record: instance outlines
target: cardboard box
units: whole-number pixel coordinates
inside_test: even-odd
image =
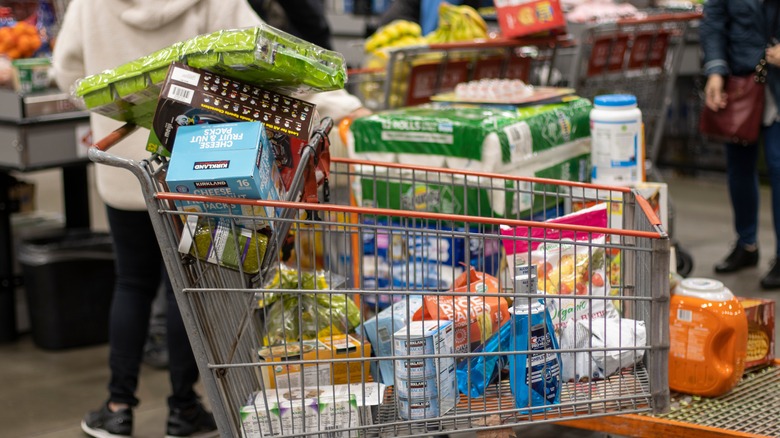
[[[761,366],[772,363],[775,357],[775,340],[774,336],[775,318],[775,304],[774,300],[768,299],[739,297],[739,300],[743,307],[748,321],[748,349],[745,364],[746,368]]]
[[[262,122],[243,122],[212,125],[181,126],[178,131],[166,178],[170,190],[174,192],[201,195],[252,199],[283,200],[283,189],[277,168],[274,162],[274,152],[269,143]],[[206,212],[226,215],[231,214],[273,218],[277,215],[273,207],[258,207],[221,203],[206,203],[190,201],[176,201],[177,206],[185,212]]]
[[[412,295],[379,312],[376,316],[366,321],[358,329],[358,334],[362,332],[372,345],[373,356],[389,358],[393,356],[393,334],[407,325],[413,315],[422,305],[422,297],[418,295]],[[375,380],[385,384],[392,385],[394,381],[393,361],[390,359],[372,362],[372,374]]]
[[[566,23],[559,0],[495,0],[496,14],[502,35],[506,37],[517,37],[529,35],[545,31],[554,30],[565,27]]]
[[[319,116],[313,104],[265,89],[179,63],[173,63],[163,84],[153,122],[153,132],[162,149],[152,140],[146,149],[151,152],[164,154],[174,148],[176,133],[181,126],[244,121],[262,121],[267,129],[267,137],[273,148],[280,174],[286,188],[289,188],[300,158],[300,150],[308,141],[312,127],[316,127],[319,122]]]
[[[377,383],[341,385],[274,390],[256,393],[247,405],[240,410],[242,438],[258,438],[283,435],[287,436],[339,429],[354,429],[347,431],[325,435],[345,438],[360,437],[360,431],[353,428],[373,424],[371,409],[383,402],[385,386]]]
[[[303,386],[332,385],[331,364],[324,362],[301,365],[297,364],[285,365],[285,361],[295,360],[316,361],[324,361],[332,358],[332,351],[327,345],[315,340],[293,342],[270,347],[261,348],[258,352],[261,374],[265,388],[299,388]],[[263,364],[274,364],[269,366]]]
[[[371,381],[370,369],[371,365],[371,344],[366,340],[362,340],[350,335],[345,334],[322,337],[318,340],[331,350],[331,356],[334,360],[343,359],[352,359],[348,362],[338,362],[334,361],[332,364],[331,373],[333,384],[350,384]]]

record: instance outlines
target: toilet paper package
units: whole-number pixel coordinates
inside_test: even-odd
[[[354,158],[397,162],[422,166],[445,167],[465,170],[495,172],[504,165],[519,164],[541,152],[590,136],[589,115],[592,105],[587,99],[575,98],[569,102],[525,107],[511,110],[470,106],[442,106],[428,105],[381,112],[355,120],[350,128],[352,135],[348,140],[348,152]]]

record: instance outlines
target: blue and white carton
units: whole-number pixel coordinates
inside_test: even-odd
[[[274,154],[262,122],[238,122],[236,123],[204,124],[179,127],[177,132],[166,178],[169,189],[173,192],[199,195],[268,200],[283,200],[284,192]],[[280,212],[271,207],[252,206],[215,202],[176,201],[177,207],[182,211],[196,213],[205,212],[224,215],[238,215],[247,216],[239,222],[251,222],[257,229],[262,222],[254,219],[277,217]]]

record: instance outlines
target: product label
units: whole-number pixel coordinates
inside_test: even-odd
[[[639,173],[638,169],[640,146],[640,124],[634,120],[611,122],[593,122],[591,130],[592,142],[592,152],[593,178],[594,182],[609,184],[626,184],[639,182]]]
[[[558,377],[560,373],[559,361],[557,359],[557,354],[550,351],[545,351],[547,352],[531,354],[527,359],[526,367],[527,371],[526,382],[537,394],[542,394],[548,403],[553,403],[557,394],[558,386]],[[541,351],[554,349],[551,337],[551,332],[545,329],[544,323],[532,326],[531,333],[530,344],[531,350],[536,350]]]

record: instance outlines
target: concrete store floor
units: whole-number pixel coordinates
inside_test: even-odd
[[[86,411],[97,407],[105,399],[108,376],[106,346],[76,349],[60,352],[48,352],[35,347],[29,336],[25,335],[17,343],[0,345],[0,437],[77,438],[84,436],[79,427],[80,420]],[[762,192],[763,205],[760,228],[760,238],[763,243],[760,267],[729,276],[716,276],[712,271],[713,264],[728,252],[733,241],[724,177],[720,175],[690,178],[669,175],[665,178],[669,185],[675,213],[673,234],[683,248],[693,256],[694,268],[690,276],[717,278],[722,281],[738,295],[780,299],[780,292],[762,292],[758,285],[759,279],[769,267],[773,256],[774,243],[771,229],[768,190]],[[163,437],[167,412],[165,401],[169,386],[167,372],[143,367],[138,396],[142,401],[135,414],[135,436],[140,438]],[[521,437],[599,437],[605,434],[570,429],[552,425],[536,425],[522,428]]]

